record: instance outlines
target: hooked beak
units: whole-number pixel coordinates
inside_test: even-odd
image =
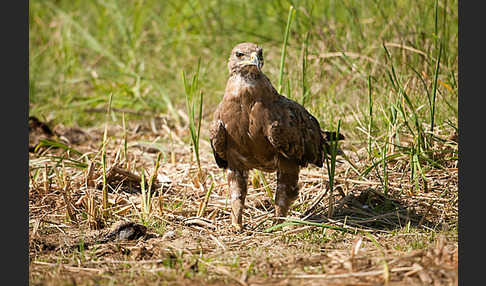
[[[240,64],[245,65],[253,65],[257,67],[260,72],[261,68],[261,62],[259,60],[258,56],[256,52],[252,52],[250,56],[250,60],[245,61]]]

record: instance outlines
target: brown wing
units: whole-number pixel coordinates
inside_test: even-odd
[[[210,130],[210,142],[214,157],[218,167],[223,168],[228,168],[228,163],[226,159],[226,139],[227,133],[225,129],[224,124],[219,118],[219,113],[216,109],[214,120],[211,125]]]
[[[323,145],[325,140],[322,136],[320,127],[317,119],[313,116],[302,106],[296,102],[280,95],[278,100],[273,103],[272,109],[273,109],[270,122],[267,122],[267,137],[271,144],[285,157],[296,161],[301,166],[305,166],[310,163],[320,167],[323,165]]]

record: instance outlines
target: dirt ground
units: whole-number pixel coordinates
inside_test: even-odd
[[[387,165],[387,191],[384,190],[382,171],[377,168],[364,177],[358,175],[355,169],[362,170],[370,163],[362,151],[348,151],[353,142],[344,141],[341,146],[350,161],[340,158],[336,166],[335,188],[333,192],[326,191],[328,177],[327,168],[307,167],[300,172],[301,193],[290,211],[288,225],[273,230],[273,205],[270,193],[275,187],[274,174],[265,174],[265,181],[254,172],[250,174],[249,189],[244,217],[245,229],[235,233],[230,226],[230,209],[224,172],[216,166],[207,141],[201,140],[201,174],[195,164],[185,129],[172,126],[162,119],[155,119],[145,123],[127,124],[125,141],[122,126],[109,126],[107,136],[105,173],[102,165],[104,128],[79,129],[61,126],[47,127],[37,122],[30,122],[29,201],[29,280],[31,285],[380,285],[458,285],[458,251],[457,232],[458,206],[457,159],[447,159],[445,168],[429,168],[417,183],[411,183],[407,158],[396,158]],[[145,171],[145,183],[152,179],[150,210],[144,213],[144,202],[141,190],[142,167]],[[103,186],[107,186],[109,210],[103,211]],[[158,173],[153,176],[159,151],[161,155]],[[451,148],[446,144],[437,148]]]

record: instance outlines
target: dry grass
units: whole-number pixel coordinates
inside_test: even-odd
[[[109,210],[103,214],[102,199],[103,169],[101,165],[101,145],[104,128],[78,129],[55,127],[56,134],[49,138],[72,148],[43,146],[35,153],[30,153],[29,210],[30,285],[299,285],[453,285],[457,285],[457,222],[458,218],[457,159],[443,158],[444,169],[428,169],[417,185],[412,181],[406,158],[396,158],[387,162],[388,190],[385,196],[380,171],[374,170],[365,177],[356,173],[370,164],[366,151],[348,152],[346,147],[353,142],[343,142],[342,148],[350,160],[341,159],[336,165],[334,215],[328,219],[329,196],[326,192],[327,170],[310,167],[302,170],[300,177],[301,193],[289,215],[294,224],[271,231],[266,231],[272,224],[273,206],[259,178],[251,180],[244,218],[245,232],[235,233],[230,230],[230,210],[224,173],[215,164],[207,141],[201,140],[200,155],[203,176],[198,175],[198,169],[187,141],[189,129],[164,119],[153,118],[138,122],[128,122],[126,128],[127,152],[124,156],[124,130],[119,124],[108,127],[106,154]],[[116,221],[133,221],[147,226],[148,232],[136,241],[99,242]],[[152,186],[152,210],[148,217],[142,215],[141,170],[146,170],[145,179],[153,173],[159,151],[162,158]],[[213,187],[203,217],[196,216],[211,183]],[[433,149],[457,151],[457,142],[447,141]],[[274,176],[266,174],[266,180],[273,191],[275,185]],[[31,133],[30,139],[46,137],[37,129],[38,134]],[[206,132],[207,123],[203,121],[202,133]],[[437,136],[444,137],[438,125]]]

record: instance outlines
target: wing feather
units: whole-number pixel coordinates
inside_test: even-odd
[[[226,159],[226,141],[227,133],[225,129],[224,124],[221,120],[215,120],[212,125],[210,129],[210,142],[214,157],[218,167],[225,169],[228,167],[228,163]]]
[[[274,103],[276,108],[274,115],[268,125],[267,130],[267,137],[269,141],[284,157],[297,161],[299,165],[306,166],[310,163],[320,167],[323,165],[323,149],[324,139],[322,136],[319,124],[316,118],[309,113],[305,108],[294,101],[281,96],[278,101]]]

